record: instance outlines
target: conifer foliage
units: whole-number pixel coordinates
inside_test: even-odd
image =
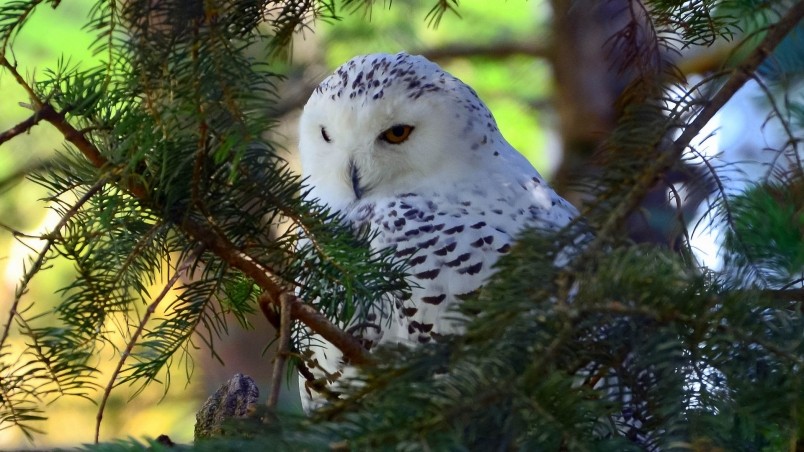
[[[268,47],[271,58],[282,58],[294,32],[315,21],[372,7],[373,1],[171,0],[97,0],[86,24],[97,36],[92,49],[102,58],[95,67],[71,65],[68,58],[31,78],[20,73],[13,49],[19,32],[41,8],[59,8],[60,1],[10,0],[0,5],[0,65],[3,77],[24,87],[29,98],[1,101],[30,103],[31,117],[0,135],[1,151],[12,152],[15,137],[46,121],[62,134],[65,148],[53,159],[24,175],[49,190],[48,206],[59,214],[58,224],[39,238],[44,246],[28,263],[0,328],[0,429],[18,428],[33,436],[38,421],[48,416],[44,403],[57,397],[87,397],[89,388],[103,387],[97,430],[110,392],[123,383],[147,384],[162,380],[171,362],[186,354],[194,341],[212,342],[226,331],[226,312],[243,321],[258,309],[282,332],[293,331],[292,344],[279,344],[291,356],[302,357],[310,330],[338,345],[363,370],[343,395],[307,419],[273,413],[238,438],[226,437],[197,447],[343,448],[581,450],[679,449],[792,450],[801,447],[804,277],[804,166],[800,157],[804,101],[793,89],[803,76],[794,56],[773,53],[780,41],[801,31],[802,2],[694,1],[632,1],[624,29],[606,45],[622,48],[621,70],[636,74],[623,99],[621,124],[602,149],[607,171],[589,183],[593,199],[581,222],[554,236],[528,231],[498,265],[498,275],[462,305],[467,334],[414,350],[386,346],[369,356],[342,328],[362,306],[381,302],[385,293],[407,291],[404,262],[368,250],[369,233],[340,225],[338,216],[302,198],[305,187],[263,133],[277,123],[270,110],[277,98],[272,62],[254,59],[255,49]],[[701,268],[691,251],[680,253],[625,241],[620,227],[650,189],[682,160],[703,166],[711,178],[686,190],[707,190],[712,202],[705,227],[724,228],[724,269]],[[759,80],[787,137],[765,179],[741,193],[726,192],[716,163],[698,154],[692,140],[747,79]],[[728,65],[691,87],[674,68],[670,56],[691,45],[710,45],[720,38],[746,41]],[[56,257],[71,261],[76,277],[60,290],[54,309],[25,296],[30,286],[47,274]],[[119,342],[123,338],[115,373],[102,379],[91,359],[100,346]],[[457,1],[438,1],[427,18],[436,25],[444,13],[461,12]],[[639,422],[636,436],[623,435],[622,423]],[[11,336],[25,337],[24,351],[11,348]],[[774,77],[761,79],[771,59]],[[166,281],[160,291],[151,289],[160,278]],[[273,228],[283,220],[290,228]]]

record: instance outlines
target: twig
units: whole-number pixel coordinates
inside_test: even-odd
[[[273,303],[270,300],[270,296],[265,292],[258,297],[258,304],[265,318],[279,331],[281,322],[279,314],[275,311]],[[296,363],[296,369],[303,378],[308,381],[314,381],[316,378],[314,374],[310,371],[304,363],[299,360]],[[290,351],[291,354],[299,352],[291,344]]]
[[[96,167],[101,168],[106,165],[107,161],[95,147],[87,140],[83,134],[71,126],[66,120],[64,116],[65,112],[57,112],[53,106],[38,98],[37,94],[33,89],[24,79],[13,64],[4,56],[0,54],[0,65],[6,68],[18,84],[25,89],[38,115],[43,119],[50,123],[60,131],[67,141],[79,148],[84,154]]]
[[[174,274],[165,285],[160,293],[148,306],[136,329],[129,340],[117,363],[115,370],[113,371],[105,388],[96,417],[95,434],[95,444],[98,444],[99,440],[100,429],[104,411],[115,382],[120,373],[125,362],[136,344],[139,337],[145,329],[146,322],[148,322],[158,306],[176,283],[192,264],[194,257],[200,254],[203,250],[203,246],[198,246],[193,252],[176,270]]]
[[[0,133],[0,145],[8,141],[17,136],[27,132],[41,121],[43,119],[39,113],[35,113],[28,118],[2,133]]]
[[[289,300],[291,316],[300,320],[311,329],[338,348],[349,362],[357,365],[371,363],[371,356],[359,341],[336,326],[325,316],[308,304],[294,296]],[[272,294],[265,291],[259,298],[260,307],[269,320],[273,317],[272,323],[279,324],[274,314],[265,311],[272,311],[271,305],[275,307],[283,294]]]
[[[284,371],[286,361],[290,351],[290,339],[292,322],[291,313],[291,303],[295,300],[295,296],[284,292],[280,297],[280,322],[278,351],[274,361],[274,365],[272,375],[272,382],[271,391],[267,401],[267,406],[272,409],[276,408],[278,402]]]
[[[61,132],[65,140],[76,146],[93,165],[99,169],[107,166],[109,162],[93,144],[87,139],[83,133],[73,127],[66,119],[64,111],[58,113],[51,104],[39,101],[41,106],[38,112],[43,118]],[[131,185],[129,190],[138,197],[144,198],[146,192],[143,186],[131,183],[129,185]]]

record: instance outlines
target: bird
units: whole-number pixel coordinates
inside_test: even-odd
[[[444,335],[461,333],[461,325],[450,310],[466,295],[479,289],[493,274],[495,262],[510,249],[525,227],[557,232],[578,217],[578,210],[551,188],[530,162],[505,140],[489,108],[468,85],[424,57],[403,53],[359,55],[343,64],[317,86],[304,107],[299,123],[299,151],[303,177],[308,185],[306,197],[339,213],[356,230],[371,228],[373,250],[391,250],[397,259],[407,259],[410,296],[389,296],[386,304],[365,314],[358,328],[349,329],[368,349],[387,342],[415,346],[436,341]],[[315,363],[326,375],[339,375],[347,367],[338,349],[326,345],[314,348]],[[306,385],[301,385],[303,406],[309,411],[320,405],[322,397]]]

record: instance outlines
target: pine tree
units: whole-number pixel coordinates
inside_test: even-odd
[[[14,38],[40,8],[60,8],[60,1],[12,0],[0,5],[0,64],[5,76],[26,89],[32,113],[27,120],[0,134],[2,147],[14,150],[13,138],[46,121],[61,133],[66,148],[55,158],[23,174],[49,191],[48,201],[61,219],[54,229],[40,238],[45,245],[25,269],[0,337],[0,428],[20,428],[31,436],[48,412],[41,402],[60,397],[86,397],[88,387],[104,387],[96,432],[110,391],[124,382],[146,385],[158,380],[172,359],[186,352],[193,337],[212,338],[226,331],[224,313],[243,320],[258,309],[278,328],[283,356],[275,365],[279,376],[286,356],[299,365],[311,330],[336,344],[362,371],[346,394],[306,419],[267,410],[262,421],[242,426],[243,435],[198,443],[197,448],[271,448],[606,450],[658,449],[791,450],[801,447],[804,273],[804,171],[800,151],[804,109],[791,77],[800,77],[800,51],[779,45],[789,35],[801,34],[802,2],[663,1],[632,2],[626,26],[609,40],[633,80],[622,97],[620,122],[599,153],[605,158],[602,174],[586,182],[592,199],[581,222],[554,236],[528,232],[499,264],[497,277],[460,307],[467,319],[467,334],[412,351],[386,347],[369,355],[342,328],[361,307],[380,302],[383,293],[408,290],[404,262],[368,250],[369,234],[341,225],[337,215],[303,199],[304,185],[263,133],[276,125],[276,63],[283,60],[293,32],[314,21],[337,18],[336,6],[357,12],[371,9],[373,1],[167,0],[98,0],[86,24],[98,35],[93,48],[101,61],[89,69],[64,62],[32,79],[18,73]],[[767,178],[738,194],[724,191],[716,163],[697,154],[692,140],[747,79],[762,81],[774,113],[789,136]],[[701,167],[714,183],[689,184],[688,190],[711,190],[710,225],[725,228],[725,264],[721,272],[700,267],[688,246],[676,251],[631,241],[621,233],[623,224],[657,182],[683,162]],[[667,56],[689,45],[710,45],[720,39],[741,39],[742,44],[726,65],[694,86],[688,86]],[[50,310],[24,295],[56,258],[70,260],[77,273]],[[102,382],[89,358],[118,331],[127,331],[114,375]],[[606,421],[626,411],[643,420],[649,436],[640,446]],[[436,26],[444,13],[461,12],[457,1],[438,1],[427,17]],[[12,353],[8,342],[12,334],[25,336],[26,350]],[[168,275],[164,290],[152,294],[148,288],[159,275]],[[183,285],[179,299],[164,307],[166,292]],[[629,401],[611,397],[621,384],[629,387]],[[569,256],[561,269],[552,265],[559,253]],[[253,57],[263,47],[270,56],[267,63]],[[271,227],[288,220],[285,233]],[[104,447],[133,447],[126,441]]]

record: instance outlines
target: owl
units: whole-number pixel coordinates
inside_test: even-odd
[[[375,233],[371,246],[376,249],[391,249],[398,258],[408,260],[411,297],[389,296],[386,303],[365,314],[358,328],[348,328],[369,348],[387,342],[414,345],[437,341],[440,335],[460,333],[460,326],[450,308],[465,295],[478,289],[492,275],[494,262],[509,249],[523,228],[534,227],[546,230],[558,230],[577,217],[577,210],[554,192],[536,170],[501,134],[492,114],[472,88],[423,57],[402,53],[358,56],[345,63],[317,87],[306,104],[300,120],[299,147],[303,173],[310,187],[308,196],[338,212],[357,229],[368,227]],[[315,349],[317,366],[331,375],[345,371],[339,350],[327,346]],[[310,388],[302,387],[302,398],[307,409],[315,405],[316,396]]]

